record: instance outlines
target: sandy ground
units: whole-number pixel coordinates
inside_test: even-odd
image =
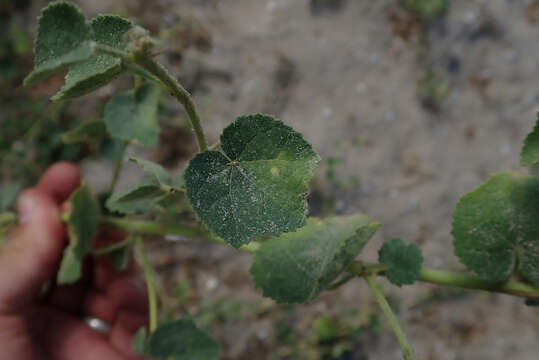
[[[195,17],[212,36],[212,51],[186,50],[181,67],[170,56],[160,59],[173,65],[173,71],[192,87],[212,140],[238,115],[256,112],[272,113],[305,134],[323,159],[317,178],[324,193],[334,199],[337,213],[364,212],[384,224],[362,257],[373,260],[381,243],[396,236],[417,243],[423,249],[426,266],[463,269],[452,254],[451,215],[460,196],[476,187],[491,174],[510,168],[519,170],[518,157],[522,139],[533,126],[539,105],[539,21],[530,14],[531,0],[453,0],[446,16],[430,26],[427,35],[430,45],[427,56],[420,55],[420,46],[414,36],[406,40],[394,31],[391,14],[398,13],[396,0],[348,0],[340,11],[312,16],[306,0],[209,0],[137,2],[100,1],[79,2],[89,13],[114,12],[139,14],[141,23],[163,29],[173,26],[181,16]],[[421,284],[399,289],[384,283],[385,291],[401,300],[400,315],[419,359],[452,360],[539,359],[539,312],[523,305],[521,299],[477,293],[462,299],[433,304],[427,312],[413,306],[434,287]],[[223,296],[255,303],[263,300],[253,288],[248,273],[249,257],[233,251],[209,245],[187,243],[153,248],[153,260],[163,277],[164,284],[172,284],[179,279],[191,278],[201,297]],[[261,316],[256,320],[227,324],[214,330],[230,359],[276,358],[269,346],[271,321]],[[333,315],[343,308],[374,309],[368,290],[358,279],[306,306],[297,307],[299,328],[309,328],[309,318],[323,311]],[[418,81],[424,73],[427,60],[446,74],[451,91],[438,112],[425,109],[418,98]],[[401,359],[398,344],[382,320],[385,330],[373,341],[361,341],[368,359]],[[343,164],[336,169],[338,179],[357,178],[360,184],[333,188],[324,175],[330,157],[342,157]],[[87,164],[87,173],[98,188],[97,164]],[[190,274],[183,264],[196,265],[197,275]],[[127,184],[132,170],[128,167],[121,180]],[[168,267],[172,257],[179,261]]]

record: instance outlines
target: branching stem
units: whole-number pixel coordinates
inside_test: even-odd
[[[370,275],[364,275],[365,280],[369,286],[377,301],[382,311],[386,317],[397,338],[403,352],[404,360],[415,360],[412,349],[408,341],[404,332],[385,297],[376,284]]]
[[[168,72],[165,68],[154,60],[149,54],[143,53],[139,56],[135,56],[135,62],[159,79],[176,99],[182,104],[190,120],[191,125],[195,133],[200,152],[207,149],[207,145],[200,118],[199,117],[194,103],[188,91],[172,76]]]
[[[115,163],[115,164],[112,176],[108,187],[108,191],[109,193],[113,193],[118,179],[121,168],[122,168],[125,152],[129,143],[129,141],[123,141],[121,151],[119,156]]]

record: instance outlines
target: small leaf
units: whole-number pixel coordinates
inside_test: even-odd
[[[174,181],[171,176],[166,169],[164,169],[161,165],[144,159],[134,157],[129,160],[138,164],[145,173],[146,175],[154,178],[159,184],[164,185],[171,187],[176,187],[178,181]]]
[[[62,139],[65,144],[82,143],[87,143],[95,140],[99,140],[103,138],[106,134],[106,129],[105,124],[101,121],[92,121],[88,122],[84,122],[75,128],[63,134]]]
[[[503,173],[492,175],[489,180],[470,193],[463,196],[459,202],[453,215],[453,241],[455,254],[467,268],[486,280],[494,282],[500,282],[505,280],[516,270],[535,286],[539,286],[539,254],[537,250],[539,246],[539,223],[536,218],[539,211],[539,178],[527,176],[508,171]]]
[[[157,359],[180,360],[218,360],[220,351],[219,346],[214,339],[205,332],[196,327],[192,319],[184,318],[179,320],[165,324],[157,328],[150,338],[149,341],[148,351],[149,355]]]
[[[391,283],[400,287],[401,286],[407,284],[412,284],[419,279],[423,260],[422,252],[416,244],[410,243],[406,243],[401,239],[393,239],[385,243],[384,243],[379,251],[379,262],[387,267],[385,274],[388,279]]]
[[[318,156],[301,135],[288,126],[268,115],[257,114],[239,117],[222,132],[221,145],[223,152],[207,151],[198,154],[190,162],[185,174],[187,194],[191,204],[199,217],[209,229],[233,246],[238,247],[258,237],[265,235],[274,235],[295,230],[304,224],[307,208],[305,197],[307,185],[319,160]]]
[[[130,253],[128,247],[123,247],[114,250],[109,253],[108,254],[111,263],[116,271],[122,271],[126,269],[129,262],[129,257]]]
[[[159,127],[157,119],[157,110],[159,99],[159,87],[154,84],[146,83],[133,90],[127,91],[112,98],[105,107],[104,120],[108,130],[111,136],[117,139],[126,140],[136,140],[142,145],[148,146],[156,144],[159,132]]]
[[[20,184],[12,183],[14,184],[10,184],[4,185],[0,188],[0,211],[4,211],[11,207],[15,200],[22,187]]]
[[[30,85],[43,80],[54,73],[72,64],[88,59],[94,52],[92,28],[86,21],[78,6],[64,1],[58,1],[50,4],[43,9],[39,18],[38,25],[37,36],[34,49],[35,55],[35,65],[34,69],[24,80],[24,85]]]
[[[155,209],[154,200],[162,197],[165,193],[161,188],[157,181],[153,178],[144,178],[137,184],[123,191],[114,194],[107,199],[106,206],[111,212],[116,212],[124,214],[142,214],[154,211]]]
[[[75,283],[80,277],[81,273],[82,261],[85,255],[91,251],[92,239],[97,232],[100,216],[99,202],[92,195],[87,185],[83,185],[70,195],[70,200],[71,209],[67,223],[70,241],[68,246],[64,252],[57,280],[59,284]]]
[[[532,132],[529,133],[524,141],[523,147],[520,156],[520,162],[522,166],[533,166],[539,164],[539,111],[537,114],[537,121]]]
[[[57,94],[53,96],[52,100],[68,99],[78,97],[89,93],[113,80],[122,70],[120,58],[104,54],[95,54],[88,60],[72,65],[66,77],[66,82],[62,89]],[[133,28],[133,24],[129,21],[120,17],[111,15],[99,15],[91,21],[95,42],[99,44],[106,45],[121,50],[125,49],[126,43],[124,36],[129,30]]]
[[[133,350],[135,354],[140,355],[146,355],[147,343],[147,331],[145,327],[141,327],[135,334],[133,338]]]
[[[250,270],[257,287],[262,289],[264,296],[269,297],[280,303],[302,303],[312,300],[345,270],[360,252],[381,225],[366,216],[358,215],[342,217],[334,217],[321,220],[309,218],[306,225],[295,232],[283,234],[277,238],[265,241],[255,253]]]

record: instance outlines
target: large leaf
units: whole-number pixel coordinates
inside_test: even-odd
[[[134,89],[115,96],[107,104],[105,108],[104,121],[111,136],[117,139],[126,140],[136,140],[142,145],[150,146],[156,143],[159,132],[159,127],[157,119],[157,111],[159,99],[159,87],[154,84],[146,83]]]
[[[204,151],[191,160],[185,174],[187,195],[196,213],[208,228],[236,248],[262,235],[274,235],[295,230],[304,224],[307,208],[305,197],[307,189],[307,183],[311,178],[319,158],[310,145],[301,135],[288,126],[268,115],[256,114],[239,117],[225,129],[221,137],[222,152],[216,151]]]
[[[539,287],[539,223],[537,219],[539,212],[539,178],[523,175],[508,171],[500,174],[492,175],[487,182],[461,198],[453,215],[453,232],[455,253],[463,264],[483,278],[495,282],[504,281],[516,270],[534,285]]]
[[[29,85],[42,80],[65,67],[87,59],[94,53],[93,38],[92,28],[87,22],[79,7],[71,3],[61,1],[57,1],[50,4],[42,10],[38,23],[37,36],[34,47],[35,55],[35,65],[34,69],[24,80],[24,85]]]
[[[385,243],[384,243],[379,251],[379,262],[387,267],[385,271],[385,275],[390,282],[395,285],[400,286],[407,284],[412,284],[419,279],[423,260],[422,252],[416,244],[410,243],[406,243],[401,239],[393,239]]]
[[[351,263],[380,226],[380,224],[363,215],[328,218],[323,220],[311,218],[307,220],[307,224],[296,232],[283,234],[280,237],[263,242],[260,248],[255,253],[250,271],[254,279],[256,286],[262,289],[264,296],[269,297],[280,303],[302,303],[312,300],[342,273]]]
[[[148,352],[151,357],[156,359],[179,360],[218,360],[220,351],[219,346],[214,339],[205,332],[196,327],[193,321],[187,317],[179,320],[165,324],[157,328],[150,337],[148,347]]]
[[[116,77],[122,70],[120,58],[104,54],[96,54],[87,60],[73,65],[66,76],[66,82],[64,86],[52,99],[56,100],[73,98],[87,94],[105,85]],[[121,50],[125,49],[127,42],[124,35],[133,28],[133,24],[129,21],[120,17],[111,15],[100,15],[91,21],[95,42],[99,44],[106,45]]]
[[[539,111],[537,114],[537,121],[532,132],[529,133],[524,141],[523,147],[520,156],[520,162],[522,166],[533,166],[539,164]]]
[[[98,201],[94,198],[89,189],[86,185],[83,185],[70,195],[70,203],[71,209],[67,223],[69,235],[69,244],[64,253],[57,279],[59,284],[73,283],[80,279],[83,257],[91,251],[92,239],[97,232],[100,216],[100,209]]]

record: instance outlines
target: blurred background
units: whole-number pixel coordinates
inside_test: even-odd
[[[79,0],[88,18],[100,13],[114,13],[134,20],[158,38],[159,58],[196,98],[211,144],[237,115],[259,112],[272,113],[302,133],[322,157],[309,197],[311,216],[364,212],[384,224],[361,257],[375,261],[381,243],[396,236],[417,243],[424,251],[426,267],[463,270],[452,250],[451,215],[460,196],[476,187],[492,173],[519,168],[520,143],[534,125],[539,107],[539,0],[297,0]],[[250,256],[221,246],[183,239],[150,244],[151,260],[159,276],[160,295],[167,314],[193,313],[198,323],[217,337],[223,348],[223,359],[330,359],[334,360],[401,359],[401,350],[363,282],[355,279],[334,292],[326,292],[311,304],[294,306],[277,305],[255,290],[248,272]],[[20,189],[34,183],[46,166],[61,159],[79,163],[86,179],[96,192],[106,189],[119,146],[107,138],[91,143],[66,143],[61,135],[81,122],[101,118],[105,101],[117,92],[132,86],[132,79],[126,76],[93,94],[70,102],[51,103],[48,99],[63,84],[61,75],[33,88],[21,88],[22,79],[33,67],[33,33],[43,0],[1,0],[0,11],[0,210],[7,208]],[[420,284],[399,289],[380,279],[420,360],[479,360],[506,359],[535,360],[539,358],[539,309],[525,306],[522,299]],[[129,152],[161,163],[173,172],[180,170],[197,148],[183,111],[170,97],[162,96],[159,114],[162,130],[158,146],[152,148],[132,147]],[[134,183],[141,174],[134,164],[126,164],[120,176],[119,189]]]

